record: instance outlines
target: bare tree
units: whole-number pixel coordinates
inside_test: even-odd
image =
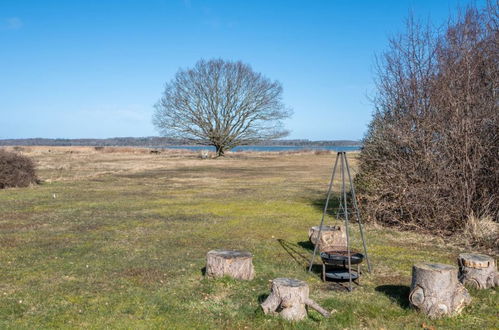
[[[288,132],[283,129],[282,120],[290,116],[292,112],[286,108],[282,101],[282,85],[277,81],[272,81],[258,73],[254,72],[250,66],[241,62],[234,62],[217,59],[207,61],[201,60],[191,69],[178,71],[173,80],[166,84],[164,94],[156,105],[156,109],[153,120],[155,126],[164,136],[187,139],[198,144],[211,145],[215,147],[218,156],[223,156],[224,152],[238,145],[247,145],[263,140],[275,139],[286,136]]]
[[[361,155],[361,170],[357,179],[363,200],[364,211],[374,220],[384,223],[436,233],[449,234],[464,231],[471,217],[491,218],[497,222],[499,218],[499,124],[499,40],[497,2],[490,2],[488,7],[482,11],[470,7],[448,24],[443,33],[428,25],[422,25],[409,18],[406,33],[391,40],[389,49],[382,57],[378,65],[377,96],[374,101],[376,109]]]

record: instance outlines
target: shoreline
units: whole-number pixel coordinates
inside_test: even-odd
[[[202,151],[215,152],[214,147],[206,146],[198,146],[188,145],[148,147],[149,146],[64,146],[42,145],[31,146],[21,145],[0,145],[0,149],[22,152],[49,152],[54,151],[71,152],[118,152],[157,153],[192,153],[196,154]],[[341,151],[350,152],[359,152],[362,147],[354,146],[239,146],[227,152],[231,154],[252,153],[295,153],[318,152],[337,152]]]

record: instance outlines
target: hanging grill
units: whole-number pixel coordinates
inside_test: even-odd
[[[354,186],[345,152],[338,152],[332,173],[322,217],[317,235],[318,239],[315,245],[311,261],[309,267],[309,273],[312,269],[313,263],[319,246],[321,242],[321,236],[332,190],[336,171],[339,160],[340,162],[341,185],[340,196],[340,205],[336,217],[344,219],[346,238],[346,246],[328,248],[319,254],[322,260],[322,277],[324,282],[327,278],[339,280],[349,280],[349,291],[352,291],[352,281],[359,279],[361,273],[360,269],[360,265],[364,259],[366,259],[369,273],[371,271],[371,267],[367,253],[367,249],[359,210],[356,199]],[[363,246],[364,254],[350,250],[349,219],[349,213],[355,217],[358,223]],[[347,174],[350,187],[351,197],[351,202],[354,208],[349,211],[346,187],[346,174]],[[352,270],[352,265],[356,265],[357,270]],[[328,271],[326,266],[332,266],[328,268],[333,268]]]
[[[323,262],[327,265],[345,267],[345,269],[348,265],[348,251],[343,249],[335,249],[333,250],[325,251],[320,253],[320,256]],[[350,251],[350,264],[353,265],[360,264],[364,258],[363,254],[356,251]]]

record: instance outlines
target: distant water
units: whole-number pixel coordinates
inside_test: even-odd
[[[254,151],[273,152],[286,151],[309,150],[327,150],[339,152],[340,151],[359,151],[361,148],[361,146],[254,146],[248,145],[250,146],[240,146],[236,147],[231,150],[236,152],[241,151]],[[215,148],[212,146],[184,146],[178,145],[180,146],[165,146],[161,148],[168,149],[176,149],[199,150],[204,150],[215,151]]]

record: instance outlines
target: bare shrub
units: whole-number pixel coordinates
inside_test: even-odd
[[[499,206],[499,112],[498,106],[499,80],[498,50],[499,41],[497,4],[491,4],[482,13],[470,7],[440,35],[430,26],[423,26],[409,18],[406,33],[390,40],[389,50],[379,60],[377,80],[377,95],[374,101],[376,108],[360,157],[360,171],[357,182],[362,207],[370,219],[381,223],[443,234],[450,234],[464,231],[472,214],[498,222]]]
[[[33,161],[27,157],[13,152],[9,152],[0,149],[0,189],[11,187],[26,187],[38,181],[35,171],[35,167]]]

